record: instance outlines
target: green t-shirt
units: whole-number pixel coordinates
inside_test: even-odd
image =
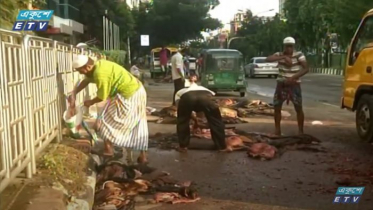
[[[119,65],[113,62],[105,60],[100,60],[96,62],[95,67],[93,74],[93,81],[97,86],[97,97],[101,99],[101,100],[105,100],[112,96],[116,93],[121,94],[125,98],[129,98],[140,88],[142,84],[130,73],[126,69]]]

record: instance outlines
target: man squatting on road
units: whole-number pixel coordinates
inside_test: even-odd
[[[302,96],[300,82],[301,82],[300,78],[306,74],[307,74],[309,70],[307,65],[306,58],[302,52],[298,52],[294,50],[295,43],[295,39],[291,37],[286,37],[283,42],[284,46],[284,52],[278,52],[266,58],[266,61],[271,62],[278,62],[279,74],[277,80],[277,84],[275,92],[273,101],[275,112],[274,120],[275,120],[275,135],[281,135],[281,112],[283,103],[286,99],[288,105],[289,99],[293,103],[295,110],[297,114],[297,119],[299,134],[303,134],[304,122],[304,114],[302,106]]]
[[[190,142],[190,120],[193,119],[195,124],[194,125],[194,129],[198,129],[198,124],[196,116],[191,112],[203,112],[207,119],[210,127],[212,139],[214,142],[216,149],[222,151],[226,150],[225,133],[225,127],[218,105],[211,98],[216,94],[209,89],[196,85],[197,77],[195,74],[190,74],[190,86],[182,89],[177,92],[175,96],[175,99],[177,107],[177,133],[179,141],[180,148],[179,149],[180,152],[186,152]]]

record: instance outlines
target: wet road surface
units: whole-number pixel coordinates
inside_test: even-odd
[[[341,77],[309,74],[303,80],[304,107],[306,114],[306,120],[315,119],[325,122],[330,121],[340,123],[332,125],[326,124],[319,126],[313,126],[308,122],[305,128],[306,133],[313,135],[322,141],[322,145],[327,149],[327,153],[318,153],[302,151],[287,151],[280,157],[271,161],[259,161],[248,158],[245,152],[239,152],[228,154],[223,154],[210,151],[190,151],[186,154],[180,154],[176,151],[166,150],[150,149],[151,165],[169,172],[178,179],[195,181],[197,185],[204,202],[178,206],[164,206],[158,209],[171,210],[194,209],[198,210],[221,209],[248,209],[252,210],[267,209],[281,209],[274,206],[280,206],[298,209],[331,210],[371,210],[373,205],[373,187],[367,185],[363,196],[359,204],[332,204],[337,187],[336,181],[343,175],[330,172],[329,169],[337,167],[347,168],[365,171],[372,170],[373,162],[373,147],[369,144],[360,141],[356,133],[353,119],[353,113],[338,108],[341,89]],[[263,78],[249,79],[248,98],[270,101],[274,91],[275,79]],[[155,87],[149,87],[149,105],[158,108],[170,105],[173,89],[171,84],[159,85]],[[271,133],[273,129],[273,122],[271,117],[253,122],[235,126],[249,132],[264,132]],[[219,208],[207,207],[212,204],[206,200],[213,199],[223,202],[231,202],[235,201],[246,203],[246,208],[237,206],[226,208],[216,204]],[[149,123],[150,133],[163,132],[176,132],[176,126]],[[288,120],[295,123],[283,123],[283,132],[289,135],[298,133],[293,114],[292,118]],[[212,145],[212,141],[204,140],[199,140],[198,144]],[[234,93],[221,93],[220,96],[238,96]],[[263,207],[253,207],[258,203]],[[293,109],[286,105],[285,109]],[[356,178],[353,174],[352,179]]]
[[[310,101],[318,102],[334,106],[339,106],[342,92],[343,78],[342,76],[331,75],[313,74],[308,74],[302,78],[301,85],[302,91],[302,95],[305,102]],[[273,97],[276,85],[276,81],[274,78],[262,77],[258,77],[254,78],[248,78],[248,86],[247,88],[248,92],[255,93],[267,97]]]
[[[151,159],[151,165],[169,172],[178,179],[195,181],[202,199],[209,198],[228,201],[235,201],[260,204],[268,206],[281,206],[299,209],[332,210],[369,210],[373,204],[373,200],[368,200],[373,197],[372,187],[367,187],[363,197],[359,204],[337,205],[332,203],[338,185],[334,182],[340,177],[327,170],[340,164],[348,167],[355,164],[364,168],[373,162],[372,158],[366,163],[344,162],[345,155],[350,158],[352,153],[360,153],[359,158],[368,161],[366,157],[373,150],[367,150],[365,145],[359,145],[351,142],[341,145],[338,139],[331,140],[333,135],[338,132],[342,135],[355,139],[354,128],[344,128],[345,132],[339,132],[340,127],[314,127],[307,130],[324,141],[323,146],[327,148],[328,153],[317,153],[301,151],[286,151],[282,156],[271,161],[261,161],[248,158],[245,152],[239,152],[224,154],[212,151],[200,151],[190,150],[187,155],[170,150],[151,149],[149,155]],[[236,127],[249,131],[271,132],[271,126],[258,123],[254,125],[240,125]],[[152,124],[150,128],[152,132],[162,129],[163,132],[175,132],[175,126],[169,125],[156,125]],[[213,145],[211,140],[192,140],[193,148],[197,145],[204,148]],[[295,132],[294,128],[286,127],[285,132]],[[190,204],[190,209],[195,209],[199,204]],[[335,154],[342,154],[337,157],[331,157]],[[173,207],[169,209],[178,209]]]

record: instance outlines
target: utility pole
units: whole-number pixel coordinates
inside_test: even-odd
[[[108,12],[109,11],[105,10],[105,14],[103,16],[103,47],[105,51],[108,50],[107,42],[108,38],[107,33],[107,26],[108,28],[107,20],[108,22],[107,17]]]
[[[127,41],[128,51],[127,55],[128,53],[128,61],[131,66],[131,54],[130,39],[128,35]]]

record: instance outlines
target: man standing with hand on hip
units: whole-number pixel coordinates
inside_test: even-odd
[[[299,134],[303,134],[304,122],[304,114],[302,106],[302,96],[300,82],[300,78],[306,74],[307,74],[309,70],[307,65],[306,58],[302,52],[295,51],[294,47],[295,45],[295,39],[291,37],[288,37],[283,40],[284,48],[283,52],[278,52],[271,56],[267,57],[266,61],[271,62],[278,62],[279,74],[277,80],[277,84],[274,96],[274,101],[273,101],[275,112],[274,121],[275,119],[275,134],[281,136],[281,113],[283,102],[286,101],[288,105],[290,100],[293,104],[297,114],[298,132]]]
[[[172,72],[172,77],[174,84],[173,103],[174,106],[175,104],[175,95],[177,92],[185,87],[184,67],[183,57],[179,51],[174,55],[172,56],[171,61],[172,67],[171,74]]]

